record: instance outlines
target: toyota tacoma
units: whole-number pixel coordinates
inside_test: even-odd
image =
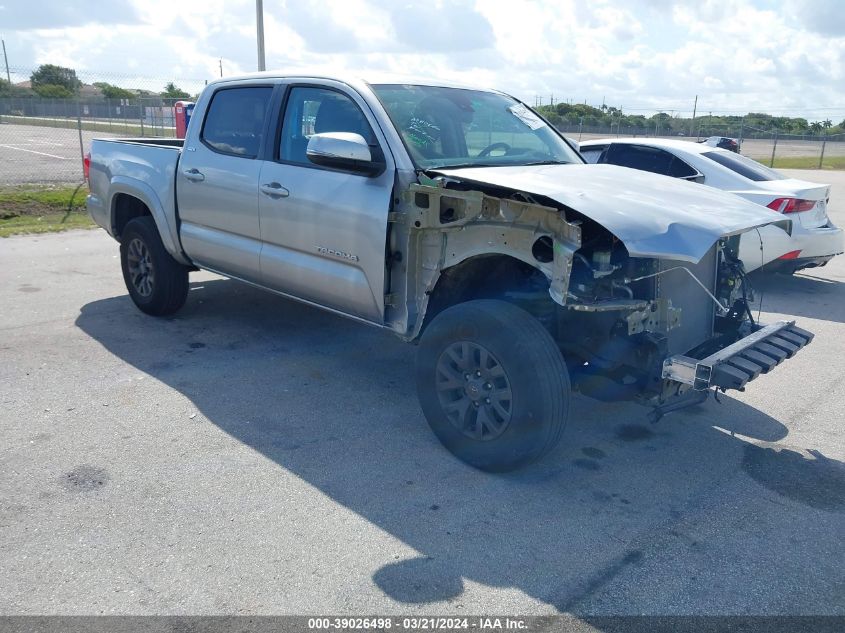
[[[156,317],[175,313],[187,300],[189,272],[203,268],[386,330],[418,346],[415,375],[421,408],[434,433],[450,451],[478,469],[508,471],[539,458],[554,446],[564,429],[573,390],[603,400],[633,400],[650,407],[655,416],[701,401],[712,390],[744,389],[747,383],[791,357],[814,337],[791,321],[759,324],[749,307],[752,291],[736,250],[741,233],[770,224],[789,233],[792,223],[779,214],[727,193],[689,182],[611,165],[586,165],[572,144],[523,102],[501,92],[426,81],[266,73],[212,81],[200,95],[184,139],[94,139],[88,164],[90,214],[120,245],[120,259],[128,293],[139,309]]]

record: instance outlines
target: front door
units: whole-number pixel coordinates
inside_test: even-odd
[[[278,291],[378,323],[383,323],[384,307],[387,219],[394,180],[394,166],[383,137],[374,133],[367,106],[359,96],[338,87],[293,86],[289,88],[280,133],[272,160],[264,163],[260,174],[259,201],[262,247],[260,254],[263,284]],[[387,169],[376,177],[317,166],[306,158],[307,140],[313,133],[352,132],[362,135],[369,142],[372,152],[386,154]]]

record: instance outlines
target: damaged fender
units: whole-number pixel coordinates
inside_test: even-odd
[[[578,224],[568,223],[557,209],[533,203],[493,197],[478,191],[460,191],[413,183],[403,195],[404,212],[391,214],[391,221],[402,225],[398,232],[405,235],[406,268],[410,275],[404,276],[408,286],[399,289],[398,296],[390,296],[388,303],[394,309],[406,308],[405,314],[394,314],[392,329],[404,329],[407,340],[415,338],[421,329],[430,294],[444,270],[478,255],[502,254],[520,260],[540,270],[550,281],[550,294],[557,303],[564,306],[574,252],[581,246],[581,232]]]

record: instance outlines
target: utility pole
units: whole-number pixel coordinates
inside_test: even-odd
[[[221,79],[223,77],[222,58],[219,58],[219,71]]]
[[[6,73],[7,77],[7,80],[11,87],[11,83],[9,69],[7,54],[6,53],[5,42],[6,41],[2,40],[2,46],[5,64]]]
[[[695,97],[693,114],[692,117],[690,129],[690,136],[692,136],[692,134],[694,127],[694,123],[696,114],[697,106],[697,94]]]
[[[264,35],[263,8],[263,0],[256,0],[256,17],[258,70],[262,71],[266,70],[265,56]]]

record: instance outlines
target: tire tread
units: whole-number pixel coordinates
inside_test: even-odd
[[[155,316],[166,316],[177,312],[185,303],[189,288],[189,279],[188,268],[180,264],[168,253],[163,244],[154,220],[151,216],[143,216],[131,219],[122,232],[121,251],[121,262],[125,282],[130,295],[137,307],[145,313]],[[154,289],[154,296],[149,302],[143,302],[137,297],[128,276],[126,268],[126,247],[132,236],[138,236],[144,241],[150,251],[155,271],[155,283],[158,287]]]

